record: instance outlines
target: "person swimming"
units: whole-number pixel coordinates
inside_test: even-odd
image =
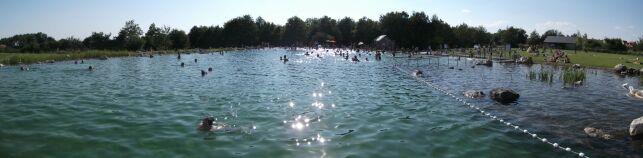
[[[197,129],[201,131],[214,131],[223,129],[227,127],[227,125],[222,123],[216,123],[214,118],[212,117],[207,117],[203,119],[202,120],[199,125]]]
[[[201,75],[204,76],[208,73],[204,70],[201,70]]]
[[[210,66],[208,69],[209,72],[212,72],[213,70],[212,66],[211,68]]]
[[[203,119],[202,120],[200,124],[199,123],[198,129],[202,131],[211,131],[213,127],[214,123],[214,118],[212,117],[207,117]]]
[[[194,61],[196,64],[198,60],[195,58]]]
[[[185,63],[181,62],[180,66],[183,67],[185,66]]]
[[[91,66],[89,66],[88,69],[89,71],[93,71],[95,69]]]
[[[352,61],[357,62],[359,62],[359,58],[358,60],[357,56],[354,56],[352,59]]]

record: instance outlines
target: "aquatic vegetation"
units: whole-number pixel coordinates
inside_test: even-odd
[[[546,70],[542,68],[542,65],[538,72],[531,70],[527,73],[527,78],[530,80],[537,80],[535,79],[542,81],[552,83],[553,81],[554,72],[551,70]]]
[[[564,84],[567,85],[579,84],[583,82],[586,78],[586,73],[584,69],[577,69],[567,68],[562,71],[561,78],[562,79]]]

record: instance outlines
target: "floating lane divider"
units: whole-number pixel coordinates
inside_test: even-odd
[[[553,142],[544,137],[540,136],[533,132],[531,132],[524,128],[503,119],[498,117],[493,114],[489,112],[485,111],[478,106],[474,104],[470,103],[463,99],[457,97],[453,94],[437,86],[433,83],[423,79],[419,77],[413,77],[418,81],[423,83],[430,87],[443,93],[446,95],[451,97],[456,100],[461,102],[469,108],[477,111],[481,113],[482,115],[487,117],[494,121],[497,121],[506,126],[510,127],[510,128],[528,135],[533,138],[537,140],[550,145],[558,149],[572,153],[580,157],[589,158],[585,153],[573,150],[569,147],[565,147],[559,144],[560,143]],[[409,74],[411,73],[404,70],[397,66],[394,66],[401,72]]]

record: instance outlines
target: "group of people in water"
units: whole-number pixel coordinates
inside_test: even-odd
[[[368,51],[357,49],[354,50],[350,49],[335,49],[334,51],[334,55],[336,56],[340,56],[346,60],[349,60],[349,57],[352,62],[360,62],[360,57],[362,57],[361,52],[364,52],[370,56],[372,54]],[[316,48],[307,48],[304,54],[305,56],[309,56],[313,54],[314,54],[319,58],[323,58],[319,52],[317,52],[313,51],[318,49]],[[384,53],[384,51],[375,51],[375,60],[381,60],[382,58],[382,53]],[[280,57],[280,60],[286,59],[284,62],[288,61],[285,55],[284,54],[284,58]],[[351,53],[349,52],[353,51],[357,54],[355,55],[354,53],[352,58],[350,57]],[[364,57],[363,60],[368,61],[369,61],[369,57]],[[324,51],[328,54],[329,50],[330,49],[328,49]]]

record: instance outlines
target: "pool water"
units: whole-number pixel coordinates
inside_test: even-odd
[[[323,50],[316,51],[315,55],[305,56],[303,50],[262,49],[209,54],[183,54],[181,60],[174,55],[158,55],[154,57],[127,57],[104,60],[89,60],[77,65],[70,61],[47,64],[29,65],[31,71],[20,71],[17,66],[0,67],[0,157],[548,157],[576,157],[572,153],[557,149],[490,119],[449,96],[426,85],[422,81],[430,82],[464,99],[462,92],[470,89],[486,91],[499,87],[509,87],[521,94],[520,99],[515,103],[504,105],[493,102],[487,97],[479,99],[465,99],[498,116],[532,132],[592,157],[641,157],[643,153],[642,143],[622,135],[610,141],[585,136],[583,127],[597,127],[626,135],[630,121],[643,115],[643,101],[627,96],[621,85],[626,82],[636,87],[640,86],[639,78],[622,77],[603,70],[587,69],[587,79],[582,87],[564,88],[558,79],[551,83],[530,80],[525,77],[529,70],[541,69],[539,65],[530,66],[494,63],[494,67],[476,66],[472,69],[470,60],[445,57],[435,58],[395,58],[386,53],[381,61],[375,61],[374,54],[353,52],[362,62],[355,63]],[[227,129],[211,132],[201,132],[196,129],[201,119],[212,115],[218,122],[228,124]],[[424,77],[417,79],[409,74],[415,68],[425,71]],[[213,71],[202,77],[201,71],[213,67]],[[285,63],[278,59],[285,54],[290,60]],[[89,65],[96,67],[95,71],[86,70]]]

